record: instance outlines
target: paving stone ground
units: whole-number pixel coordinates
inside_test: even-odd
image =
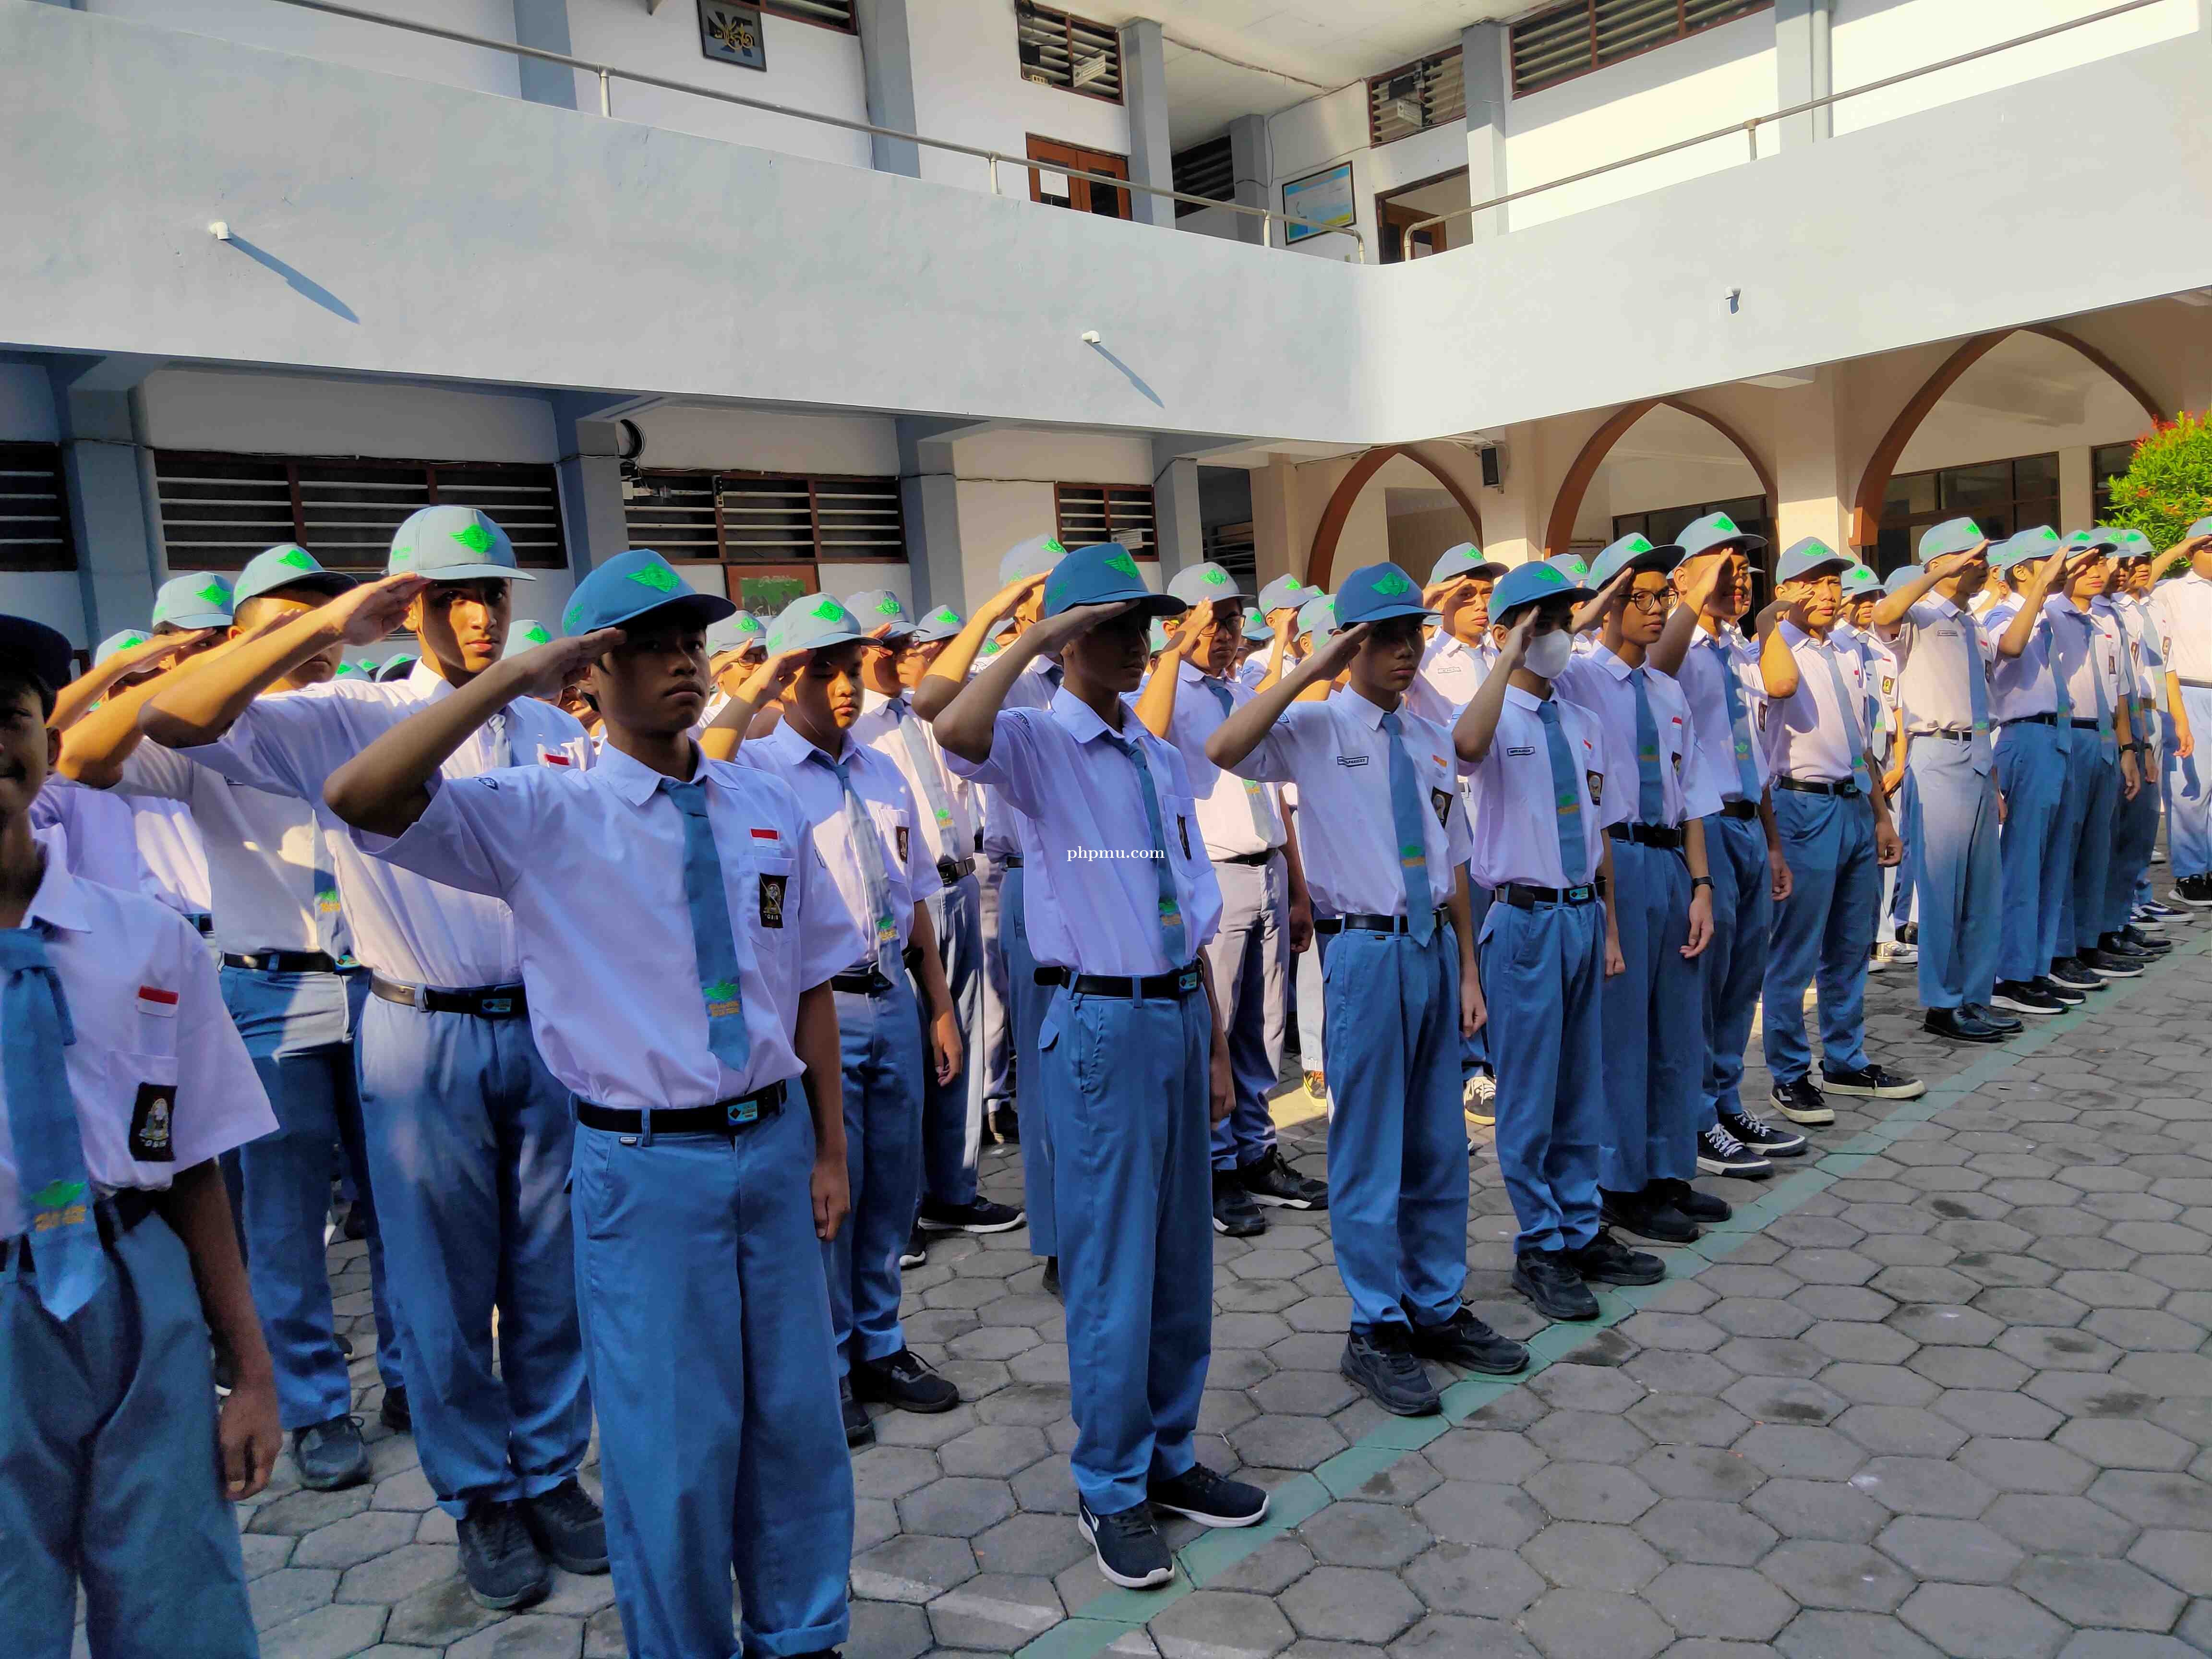
[[[1605,1327],[1545,1328],[1508,1289],[1512,1223],[1487,1146],[1471,1165],[1470,1297],[1485,1318],[1536,1344],[1540,1367],[1514,1383],[1460,1382],[1442,1419],[1393,1420],[1358,1398],[1336,1371],[1347,1313],[1324,1217],[1276,1216],[1263,1238],[1216,1242],[1214,1343],[1200,1455],[1276,1492],[1277,1517],[1249,1534],[1170,1531],[1185,1567],[1170,1593],[1109,1591],[1073,1527],[1065,1327],[1019,1233],[939,1243],[906,1282],[908,1336],[968,1396],[950,1415],[879,1417],[880,1444],[859,1454],[852,1659],[917,1659],[932,1652],[1158,1655],[1166,1659],[1442,1659],[1496,1654],[1557,1659],[2154,1659],[2212,1650],[2212,1103],[2206,1088],[2212,921],[2160,969],[2004,1050],[1960,1050],[1920,1036],[1909,969],[1869,981],[1874,1053],[1939,1086],[1885,1122],[1843,1102],[1812,1173],[1768,1185],[1705,1183],[1750,1209],[1692,1250],[1669,1252],[1669,1283],[1633,1303],[1607,1294]],[[287,1456],[270,1492],[241,1516],[267,1659],[570,1659],[623,1652],[609,1580],[559,1577],[553,1599],[519,1618],[477,1610],[457,1578],[453,1522],[433,1505],[409,1440],[376,1429],[374,1365],[355,1365],[378,1478],[373,1486],[326,1496],[299,1491]],[[331,1250],[338,1304],[364,1357],[374,1345],[361,1247]],[[1321,1122],[1299,1092],[1278,1103],[1302,1167],[1321,1172]],[[994,1149],[988,1189],[1018,1196],[1018,1158]]]

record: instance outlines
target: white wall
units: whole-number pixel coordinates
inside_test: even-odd
[[[1130,149],[1126,107],[1082,94],[1031,83],[1021,78],[1013,0],[923,0],[909,6],[911,58],[918,132],[1018,157],[1025,155],[1030,134],[1126,155]],[[988,192],[990,168],[983,160],[924,148],[920,153],[922,178]],[[999,168],[1002,192],[1027,198],[1027,170],[1009,165]]]
[[[543,396],[497,394],[368,380],[192,369],[163,369],[149,377],[143,389],[148,442],[157,447],[294,454],[490,462],[554,462],[560,453],[550,408]]]
[[[0,574],[0,612],[23,617],[45,623],[66,635],[73,645],[88,650],[97,642],[87,638],[78,574],[73,571],[63,572],[9,572]]]
[[[898,462],[895,422],[886,416],[796,415],[773,410],[665,404],[630,416],[647,441],[641,466],[881,476],[896,476]]]
[[[519,96],[517,62],[514,56],[262,0],[75,0],[76,9],[233,40],[258,47],[511,96]],[[511,41],[514,39],[513,0],[374,0],[374,10],[487,38]],[[313,122],[313,111],[301,111],[300,119]]]
[[[1152,484],[1150,440],[1095,433],[1009,429],[957,440],[953,447],[964,580],[964,611],[997,590],[999,562],[1011,547],[1031,537],[1055,532],[1054,483]],[[1154,587],[1160,586],[1157,565],[1149,560],[1139,565]]]
[[[0,362],[0,441],[24,442],[53,442],[58,440],[58,431],[49,380],[42,367]]]
[[[910,617],[915,614],[910,573],[907,566],[879,563],[836,564],[825,562],[817,566],[822,591],[836,597],[842,602],[853,593],[886,588],[896,594]]]

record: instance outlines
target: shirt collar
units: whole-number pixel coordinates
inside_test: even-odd
[[[780,721],[772,733],[761,741],[770,745],[775,754],[794,763],[805,763],[810,757],[819,755],[830,763],[842,761],[850,765],[859,762],[868,753],[864,745],[854,744],[849,731],[841,733],[842,749],[834,756],[824,750],[800,732],[787,719]]]
[[[406,678],[404,684],[409,695],[414,699],[425,702],[434,702],[450,695],[453,689],[450,683],[436,672],[426,658],[418,659]]]
[[[1393,711],[1400,714],[1401,727],[1407,713],[1402,699],[1397,711],[1386,710],[1348,684],[1343,690],[1342,706],[1370,730],[1379,730],[1382,719]]]
[[[1625,681],[1640,665],[1632,665],[1610,649],[1601,646],[1592,654],[1606,672],[1617,681]]]
[[[66,865],[64,832],[57,825],[33,832],[45,855],[45,866],[40,886],[24,913],[23,926],[40,921],[51,927],[79,933],[88,931],[90,925],[79,882]]]
[[[600,750],[597,770],[620,799],[634,807],[643,805],[659,788],[665,775],[647,767],[610,744]],[[695,781],[702,781],[707,760],[695,743]]]
[[[1954,617],[1965,614],[1960,607],[1953,600],[1931,589],[1923,602],[1929,603],[1947,617]]]
[[[1544,701],[1520,687],[1509,684],[1505,695],[1505,701],[1520,708],[1532,710],[1540,709]]]
[[[1124,741],[1137,741],[1148,734],[1124,700],[1124,720],[1118,732],[1106,724],[1094,708],[1062,686],[1054,695],[1048,711],[1080,743],[1086,744],[1100,737]]]

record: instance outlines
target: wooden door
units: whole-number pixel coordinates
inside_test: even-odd
[[[1030,200],[1121,219],[1130,218],[1130,193],[1060,171],[1072,168],[1127,179],[1127,158],[1032,135],[1028,137],[1028,155],[1030,161],[1047,164],[1044,167],[1032,167],[1029,172]]]

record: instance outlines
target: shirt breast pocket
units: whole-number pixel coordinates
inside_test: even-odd
[[[741,866],[741,890],[737,896],[738,911],[748,927],[755,931],[780,932],[785,928],[791,881],[795,869],[795,860],[785,854],[754,854]]]
[[[176,1163],[176,1099],[179,1063],[172,1046],[168,1053],[115,1049],[107,1055],[106,1069],[112,1108],[125,1124],[125,1152],[134,1164],[169,1167]]]
[[[890,866],[888,874],[903,883],[913,853],[912,838],[914,831],[910,814],[903,809],[872,804],[872,815],[878,832],[884,857]]]

